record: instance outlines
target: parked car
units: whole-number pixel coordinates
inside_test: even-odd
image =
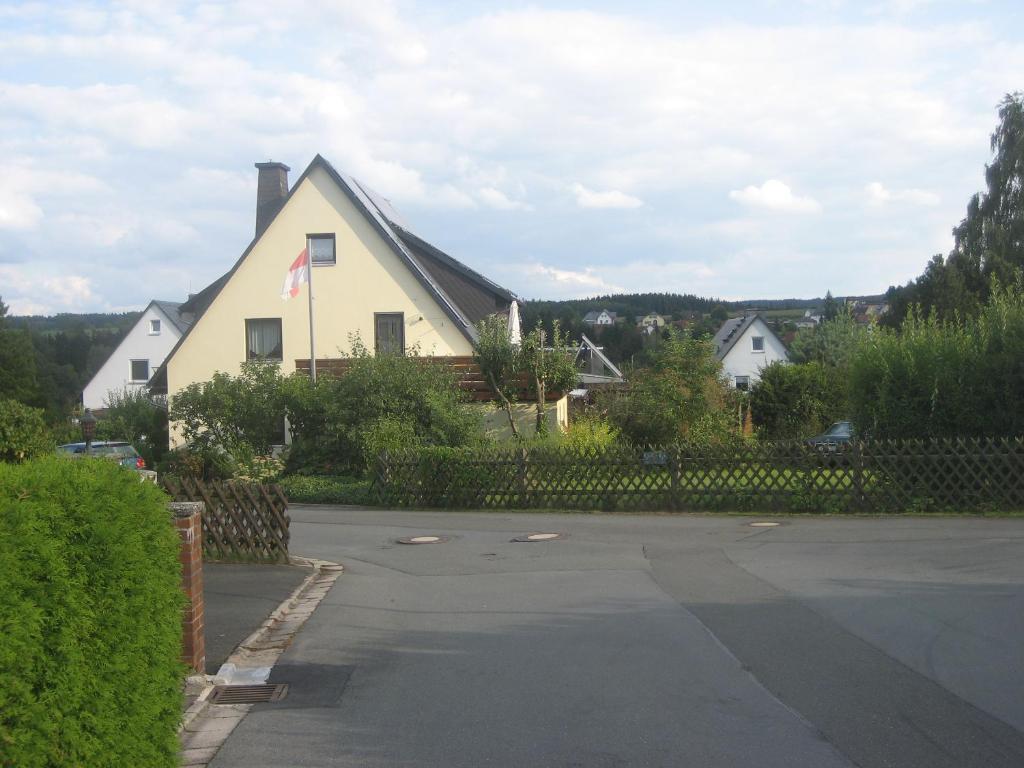
[[[845,450],[856,437],[853,425],[848,421],[841,421],[833,424],[823,433],[808,439],[805,444],[821,452],[835,452]]]
[[[91,445],[90,455],[116,460],[120,465],[137,470],[144,470],[146,466],[144,460],[130,442],[124,441],[94,441]],[[79,442],[58,446],[58,451],[76,457],[86,455],[86,442]]]

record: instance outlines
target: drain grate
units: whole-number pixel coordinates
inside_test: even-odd
[[[279,701],[287,695],[288,689],[288,684],[252,684],[250,685],[219,685],[214,687],[208,699],[211,704],[227,705],[232,704],[245,704],[271,702]]]

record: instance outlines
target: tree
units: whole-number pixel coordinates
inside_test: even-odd
[[[792,365],[776,361],[763,369],[759,380],[752,390],[750,396],[752,421],[759,428],[761,437],[772,440],[805,438],[823,431],[830,423],[844,418],[847,401],[845,375],[839,368],[815,360],[804,364]]]
[[[999,106],[999,123],[991,138],[992,161],[986,165],[986,191],[975,194],[969,201],[965,217],[953,230],[955,244],[948,257],[934,256],[920,277],[901,288],[889,288],[890,309],[887,324],[897,328],[907,315],[912,304],[920,306],[926,315],[934,314],[941,319],[953,319],[955,315],[975,316],[989,297],[991,280],[996,277],[1002,284],[1012,283],[1016,271],[1024,266],[1024,92],[1007,94]]]
[[[512,407],[522,368],[521,347],[514,345],[509,337],[507,320],[499,315],[491,315],[480,321],[476,326],[478,337],[474,347],[474,359],[480,367],[483,377],[497,398],[501,407],[505,410],[513,436],[518,439],[520,435],[516,425]]]
[[[651,352],[650,363],[632,373],[630,390],[626,396],[613,399],[608,404],[609,419],[632,444],[639,445],[665,445],[684,439],[715,442],[735,436],[735,393],[724,380],[721,367],[710,338],[696,340],[675,332]]]
[[[242,364],[241,374],[237,378],[222,372],[215,373],[209,381],[190,384],[171,398],[169,419],[179,424],[186,441],[199,448],[216,448],[230,453],[268,455],[273,444],[279,444],[283,439],[282,431],[284,412],[283,389],[278,364],[262,361],[250,361]]]
[[[798,332],[789,349],[789,359],[795,363],[818,362],[828,366],[844,368],[849,364],[858,347],[870,333],[870,326],[858,325],[848,307],[844,307],[833,319],[823,321],[817,327],[802,329]]]
[[[833,296],[830,290],[828,290],[824,299],[823,314],[824,320],[833,320],[839,315],[841,305]]]
[[[540,324],[523,339],[520,355],[520,362],[534,389],[536,397],[536,433],[539,437],[546,432],[545,410],[546,406],[546,395],[549,390],[566,391],[577,382],[578,373],[573,354],[569,347],[567,338],[556,319],[550,338]]]
[[[38,390],[35,351],[27,331],[19,330],[7,327],[6,316],[9,308],[0,299],[0,398],[9,398],[25,404],[38,404]]]
[[[314,385],[307,376],[297,373],[283,380],[283,399],[293,438],[287,465],[294,471],[363,474],[383,451],[395,451],[426,446],[457,447],[468,445],[480,436],[479,421],[473,409],[466,407],[466,393],[459,387],[457,374],[450,366],[419,357],[414,349],[411,354],[373,355],[357,337],[353,337],[348,369],[339,376],[319,375]]]

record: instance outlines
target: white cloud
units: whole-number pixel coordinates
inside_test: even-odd
[[[95,278],[97,305],[141,303],[156,289],[168,297],[226,270],[251,231],[255,159],[280,158],[299,171],[317,151],[396,202],[408,218],[440,233],[457,225],[467,257],[486,253],[492,264],[529,252],[538,264],[560,264],[555,273],[534,275],[542,284],[584,290],[595,281],[636,287],[734,294],[735,275],[725,268],[736,246],[772,236],[771,253],[827,253],[834,289],[844,278],[865,279],[859,266],[865,207],[838,205],[854,198],[873,204],[872,219],[889,230],[888,216],[902,218],[900,235],[886,247],[912,252],[962,215],[962,205],[979,182],[995,105],[1024,70],[1024,44],[991,14],[959,12],[955,25],[923,6],[926,0],[876,0],[890,11],[875,17],[846,0],[837,12],[797,15],[813,21],[736,22],[727,13],[688,24],[667,5],[655,23],[622,6],[611,13],[533,7],[481,12],[469,6],[437,13],[422,0],[239,0],[225,4],[127,2],[109,10],[72,0],[52,10],[46,3],[0,9],[0,18],[13,21],[0,40],[0,58],[11,63],[0,82],[0,156],[23,171],[16,184],[0,169],[0,244],[3,253],[33,258],[41,230],[62,239],[63,273],[120,266],[127,249],[143,269],[139,281]],[[678,263],[680,250],[697,248],[711,273],[639,271],[640,286],[619,269],[635,253],[649,254],[653,265]],[[582,207],[643,208],[643,223],[628,231],[619,217],[579,216],[586,224],[570,242],[559,234],[583,226],[559,202]],[[759,211],[821,211],[821,219],[787,219],[785,228]],[[493,208],[511,213],[488,218],[485,232],[474,211]],[[66,242],[90,220],[102,223],[76,242]],[[864,191],[864,178],[884,178],[888,187]],[[154,267],[166,266],[175,276],[156,281]],[[93,184],[71,191],[75,175]],[[897,211],[896,202],[930,208]],[[918,6],[910,24],[899,15]],[[795,191],[778,179],[783,168]]]
[[[25,265],[0,265],[0,284],[5,286],[4,302],[10,305],[12,314],[51,314],[58,311],[81,311],[98,299],[92,288],[91,278],[72,274],[64,275],[40,274],[39,264]]]
[[[550,296],[570,296],[575,297],[618,292],[624,290],[621,286],[607,282],[590,267],[579,270],[562,269],[537,263],[526,266],[525,272],[538,288],[537,295]]]
[[[596,191],[590,189],[579,183],[574,183],[572,189],[576,198],[577,205],[582,208],[615,209],[634,209],[643,205],[643,200],[618,190]]]
[[[477,194],[480,200],[489,207],[500,210],[530,210],[533,208],[529,204],[522,201],[510,199],[505,193],[493,187],[483,187],[478,190]]]
[[[0,188],[0,229],[25,230],[34,228],[43,218],[43,212],[31,196],[19,190],[7,188]]]
[[[741,190],[734,190],[729,193],[730,199],[745,205],[778,211],[796,213],[813,213],[821,211],[821,205],[814,198],[795,195],[788,185],[776,179],[769,179],[760,186],[750,185]]]
[[[869,205],[881,206],[894,201],[906,202],[917,205],[928,206],[937,206],[941,201],[940,195],[926,190],[914,188],[892,191],[888,189],[880,182],[870,182],[865,188]]]

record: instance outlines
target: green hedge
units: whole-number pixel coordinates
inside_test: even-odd
[[[17,463],[54,450],[54,444],[47,429],[41,409],[32,408],[12,399],[0,398],[0,461]]]
[[[136,474],[108,461],[51,457],[19,465],[0,465],[0,765],[7,767],[131,765],[155,768],[178,765],[177,728],[182,712],[181,613],[183,605],[177,538],[166,507],[167,497],[153,484],[140,482]]]
[[[318,476],[288,475],[278,481],[284,490],[289,502],[298,503],[320,503],[365,505],[374,503],[371,491],[371,482],[367,480],[358,480],[345,476]]]

